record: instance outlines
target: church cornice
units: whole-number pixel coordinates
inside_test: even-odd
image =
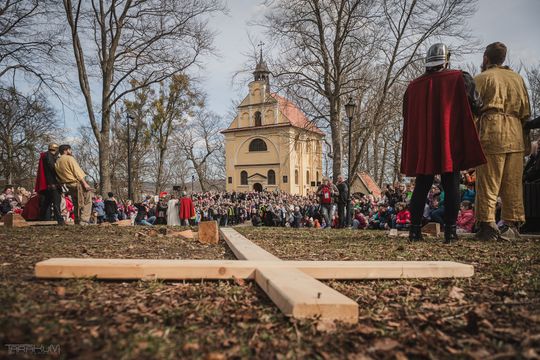
[[[265,129],[284,128],[291,128],[317,135],[323,139],[324,135],[316,131],[308,129],[295,126],[289,123],[283,123],[281,124],[277,124],[263,125],[255,127],[253,126],[237,128],[231,128],[225,129],[221,131],[222,134],[246,131],[253,131]]]

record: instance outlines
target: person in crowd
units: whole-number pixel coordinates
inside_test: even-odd
[[[398,203],[396,208],[398,211],[396,215],[396,218],[395,227],[398,231],[401,230],[408,230],[410,226],[411,222],[410,217],[410,213],[405,203]]]
[[[375,213],[373,215],[369,223],[369,228],[376,230],[384,230],[390,228],[389,224],[391,220],[390,214],[388,212],[388,206],[384,203],[379,203],[379,210]]]
[[[326,226],[329,227],[331,226],[331,220],[333,200],[335,196],[339,195],[337,188],[333,186],[328,178],[324,178],[322,184],[318,188],[316,193],[320,200],[320,205],[322,217],[324,218]]]
[[[179,200],[173,196],[172,195],[169,201],[168,200],[167,209],[167,225],[172,226],[177,226],[181,225],[179,214]]]
[[[159,225],[167,225],[167,210],[168,208],[167,193],[161,193],[160,196],[158,203],[156,205],[156,224]]]
[[[109,197],[105,200],[104,205],[105,210],[106,220],[111,223],[117,222],[119,218],[119,213],[118,204],[115,198],[114,197],[114,193],[110,192],[108,192],[107,196]]]
[[[338,214],[339,220],[339,228],[344,228],[348,226],[347,216],[348,218],[347,210],[347,206],[349,202],[349,188],[347,183],[342,175],[338,175],[337,180],[337,188],[338,192],[337,199]]]
[[[458,215],[457,222],[457,233],[472,233],[476,221],[475,217],[472,203],[466,200],[461,202],[460,211]]]
[[[262,226],[262,221],[260,216],[257,210],[256,209],[252,209],[251,214],[251,221],[253,226],[258,227]]]
[[[73,156],[71,146],[66,144],[59,147],[59,152],[60,156],[55,164],[55,169],[60,183],[66,186],[74,204],[75,224],[85,225],[89,224],[92,206],[92,189],[85,179],[86,175]]]
[[[403,116],[404,120],[401,165],[401,173],[415,178],[415,185],[410,204],[411,222],[409,238],[412,242],[422,240],[422,214],[428,193],[433,183],[436,174],[440,174],[442,185],[445,191],[444,232],[444,243],[450,243],[458,239],[456,231],[456,221],[459,209],[460,196],[459,189],[460,171],[475,167],[486,162],[473,119],[473,113],[477,114],[481,107],[481,101],[475,89],[475,83],[470,75],[461,71],[448,69],[450,54],[446,45],[438,43],[431,46],[427,53],[424,74],[409,84],[403,99]]]
[[[186,226],[190,225],[189,224],[189,220],[194,216],[195,216],[195,210],[193,202],[191,198],[187,196],[187,192],[183,190],[182,195],[182,196],[179,203],[179,216],[181,223],[181,225]]]
[[[355,229],[366,229],[367,227],[367,222],[365,217],[364,214],[362,214],[361,210],[357,208],[355,211],[354,216],[352,222],[352,228]]]
[[[150,206],[148,203],[142,202],[134,205],[137,210],[137,213],[134,221],[136,225],[151,226],[153,226],[156,220],[156,216],[150,215]]]
[[[522,179],[524,160],[525,144],[522,127],[531,114],[527,90],[523,78],[507,66],[502,66],[506,58],[507,48],[502,42],[495,42],[487,46],[483,54],[482,72],[474,78],[483,103],[477,125],[481,142],[488,162],[476,168],[476,217],[479,224],[479,231],[475,234],[475,238],[481,240],[495,240],[499,238],[507,240],[519,239],[519,232],[518,228],[525,220],[523,201],[523,188]],[[505,224],[500,231],[496,225],[495,212],[498,195],[502,201],[501,216]]]
[[[93,200],[93,204],[92,207],[94,214],[95,212],[96,223],[99,224],[103,223],[105,220],[106,215],[105,208],[105,203],[104,203],[101,195],[96,195]]]
[[[60,226],[65,224],[65,223],[60,211],[61,193],[61,188],[58,179],[55,166],[58,156],[58,145],[53,143],[48,146],[48,151],[41,153],[39,161],[34,191],[38,193],[40,199],[39,206],[40,212],[39,219],[43,221],[51,220],[51,205],[53,212],[54,218]]]

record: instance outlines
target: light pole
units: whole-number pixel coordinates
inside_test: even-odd
[[[128,112],[127,117],[127,164],[128,186],[128,199],[133,200],[132,195],[133,195],[132,186],[132,180],[131,175],[132,177],[131,168],[131,147],[130,126],[130,120],[131,120],[135,119]]]
[[[347,202],[347,225],[350,226],[352,225],[352,216],[351,212],[352,208],[351,201],[351,190],[350,190],[352,183],[351,173],[352,169],[352,136],[351,138],[352,130],[352,123],[356,106],[356,105],[352,97],[349,97],[349,101],[345,106],[345,111],[349,121],[348,138],[348,173]]]
[[[194,186],[195,176],[196,175],[192,174],[192,195],[194,192]]]

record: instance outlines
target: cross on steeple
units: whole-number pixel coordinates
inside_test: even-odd
[[[257,46],[259,47],[260,53],[259,63],[262,63],[262,49],[265,44],[264,42],[260,41]]]

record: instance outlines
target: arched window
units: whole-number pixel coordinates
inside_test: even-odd
[[[306,184],[309,185],[310,181],[310,175],[309,171],[306,171]]]
[[[274,185],[276,184],[275,171],[273,170],[269,170],[267,174],[267,181],[269,185]]]
[[[240,175],[241,181],[241,185],[248,185],[248,173],[246,171],[242,171]]]
[[[298,185],[299,183],[299,175],[298,170],[295,170],[295,184]]]
[[[319,179],[319,173],[317,170],[316,175],[316,181],[318,185]]]
[[[255,139],[251,141],[249,145],[249,151],[252,152],[263,151],[267,151],[267,146],[265,142],[261,139]]]
[[[255,126],[261,126],[262,124],[262,119],[261,112],[257,111],[256,113],[255,111]]]

